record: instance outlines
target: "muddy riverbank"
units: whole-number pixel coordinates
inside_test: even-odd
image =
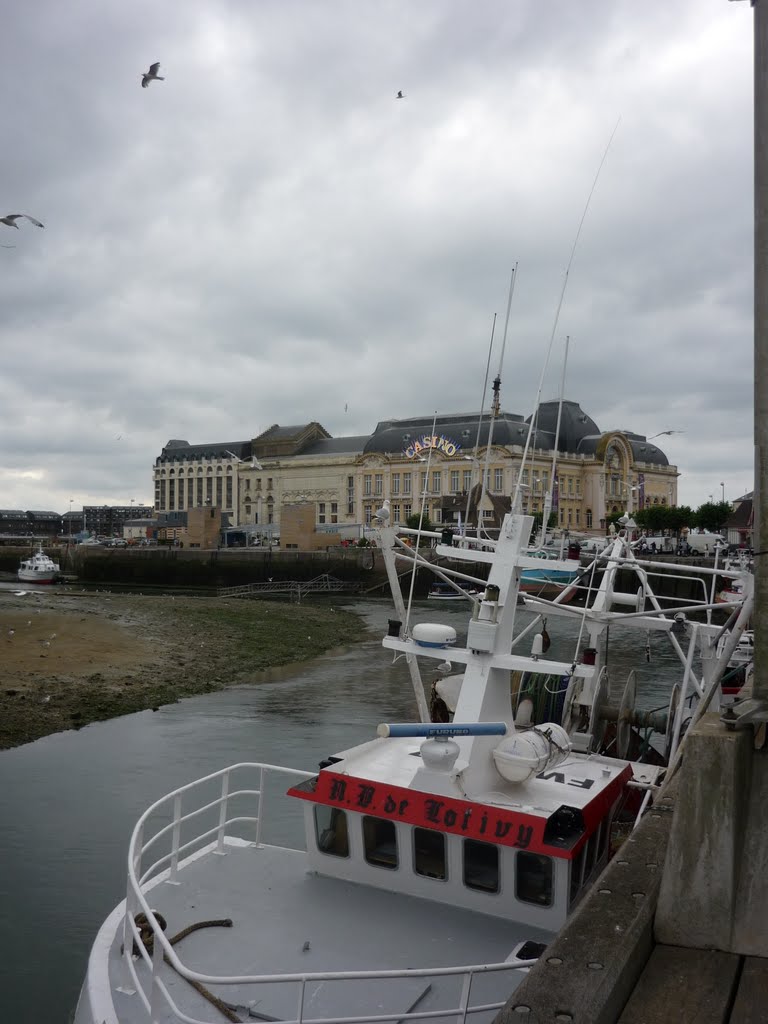
[[[8,749],[60,731],[170,703],[184,697],[255,680],[266,669],[306,660],[369,636],[359,616],[327,605],[319,606],[197,597],[175,597],[75,592],[46,587],[18,595],[8,591],[0,592],[0,750]]]

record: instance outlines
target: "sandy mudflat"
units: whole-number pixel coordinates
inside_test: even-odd
[[[0,749],[7,749],[62,730],[169,703],[182,697],[252,680],[264,669],[308,659],[366,636],[358,616],[330,607],[205,598],[80,593],[66,587],[37,588],[20,597],[9,591],[0,591]]]

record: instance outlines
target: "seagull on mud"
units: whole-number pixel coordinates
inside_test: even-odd
[[[376,519],[383,525],[387,525],[390,518],[390,499],[384,499],[383,506],[374,513]]]
[[[18,224],[15,222],[20,218],[28,219],[31,223],[40,228],[44,228],[44,226],[41,222],[27,214],[18,213],[16,214],[9,214],[3,217],[0,217],[0,223],[6,224],[8,226],[18,228]]]
[[[141,82],[142,88],[146,88],[152,80],[165,80],[163,76],[159,76],[158,72],[160,67],[160,62],[156,62],[150,65],[148,72],[143,73]]]
[[[398,91],[395,98],[397,99],[401,99],[405,98],[404,94],[402,90],[398,90]]]

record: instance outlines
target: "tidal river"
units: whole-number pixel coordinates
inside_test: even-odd
[[[379,644],[392,612],[389,601],[349,604],[375,631],[375,639],[250,685],[183,700],[176,704],[52,736],[0,755],[0,1021],[16,1024],[68,1021],[74,1010],[92,941],[103,919],[125,895],[125,857],[132,826],[144,809],[166,792],[198,777],[240,761],[264,761],[313,771],[326,755],[375,736],[376,725],[383,721],[411,721],[417,718],[408,670],[402,659],[397,662]],[[659,647],[646,662],[644,640],[616,636],[614,668],[622,681],[632,667],[638,671],[638,704],[647,708],[663,704],[677,675],[676,663]],[[463,637],[470,606],[439,606],[424,601],[415,608],[412,621],[449,621]],[[550,621],[551,657],[572,658],[575,628]],[[520,622],[530,619],[529,612],[519,611]],[[428,683],[434,676],[422,669]]]

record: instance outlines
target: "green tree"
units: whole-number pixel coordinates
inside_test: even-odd
[[[419,528],[423,531],[433,531],[433,526],[427,514],[414,513],[406,518],[406,526],[411,529],[418,530]]]
[[[722,532],[724,526],[731,513],[731,505],[727,502],[708,502],[701,505],[696,511],[694,518],[695,525],[699,528],[713,532]]]

